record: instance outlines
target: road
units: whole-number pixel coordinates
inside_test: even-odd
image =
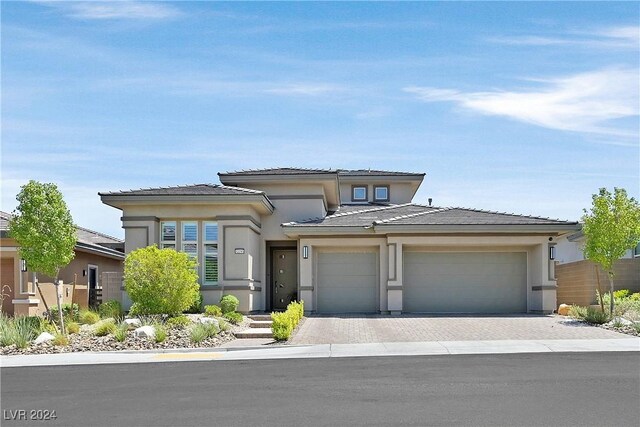
[[[569,353],[345,358],[195,362],[8,368],[1,369],[3,426],[243,426],[341,426],[350,425],[387,426],[465,425],[482,426],[554,425],[571,426],[637,426],[640,421],[640,352],[630,353]],[[49,421],[5,420],[23,409],[28,410],[55,410],[57,418]]]

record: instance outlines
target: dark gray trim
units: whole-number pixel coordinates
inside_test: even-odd
[[[555,290],[557,289],[557,285],[541,285],[539,286],[532,286],[532,291],[549,290]]]
[[[390,200],[390,186],[388,185],[373,185],[373,201],[376,202],[389,202]],[[376,196],[376,189],[378,188],[386,188],[387,192],[387,198],[385,199],[377,199]]]
[[[387,285],[386,288],[388,290],[398,290],[402,291],[404,288],[404,286],[400,286],[396,285],[395,286]]]
[[[122,221],[152,221],[159,222],[160,218],[153,216],[123,216],[119,219]]]
[[[261,291],[261,286],[255,286],[251,284],[247,285],[230,285],[220,286],[220,289],[229,290],[242,290],[257,291]]]
[[[397,280],[397,267],[398,263],[397,254],[397,244],[395,243],[389,243],[387,244],[388,250],[388,257],[393,249],[394,256],[393,270],[393,274],[392,276],[390,271],[388,275],[388,280],[392,280],[393,281]],[[392,246],[393,248],[392,250],[391,248]]]
[[[370,187],[366,184],[352,184],[351,187],[351,192],[350,197],[352,202],[368,202],[369,200],[368,187]],[[354,196],[354,189],[356,188],[364,188],[365,190],[365,198],[363,199],[355,199]]]
[[[314,287],[312,286],[301,286],[299,287],[300,291],[313,291],[314,289]]]
[[[215,220],[219,221],[234,220],[246,220],[251,222],[259,228],[261,228],[261,223],[257,222],[254,218],[249,215],[240,215],[236,216],[232,215],[221,215],[223,216],[219,216],[215,217]]]

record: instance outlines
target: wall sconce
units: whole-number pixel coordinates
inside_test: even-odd
[[[26,260],[22,259],[20,261],[20,271],[24,273],[25,272],[27,272],[27,265]]]
[[[309,250],[308,246],[304,245],[302,249],[303,249],[302,253],[303,257],[303,259],[308,259],[309,255]]]
[[[86,277],[86,269],[83,269],[82,272],[82,276],[85,277]]]
[[[556,258],[556,250],[555,245],[549,247],[549,259],[551,260],[555,260]]]

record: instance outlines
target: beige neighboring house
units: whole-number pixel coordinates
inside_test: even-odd
[[[582,230],[562,237],[558,240],[556,260],[556,275],[558,287],[557,296],[558,304],[574,304],[583,306],[597,304],[596,290],[598,289],[598,279],[602,291],[606,293],[609,289],[609,283],[607,274],[593,262],[585,260],[583,252],[585,237]],[[633,292],[640,292],[640,243],[632,250],[628,250],[625,254],[614,266],[615,277],[614,282],[615,289],[628,289]]]
[[[240,311],[247,312],[281,310],[292,300],[303,299],[307,313],[547,313],[556,310],[556,285],[551,250],[559,237],[579,230],[577,222],[452,207],[435,207],[411,202],[425,174],[369,170],[340,170],[276,168],[219,173],[220,184],[204,184],[99,193],[103,203],[122,210],[122,221],[125,232],[125,253],[151,244],[187,252],[199,261],[198,273],[205,304],[217,303],[224,292],[240,298]]]
[[[75,258],[59,272],[59,277],[64,284],[61,290],[63,304],[71,302],[71,298],[82,307],[87,307],[91,299],[96,293],[92,289],[99,289],[98,293],[103,292],[104,299],[121,299],[120,291],[124,256],[124,241],[107,235],[77,226],[77,241],[74,249]],[[15,240],[8,236],[8,221],[12,215],[0,211],[0,287],[4,296],[2,306],[3,313],[10,315],[30,315],[43,314],[45,307],[41,297],[33,283],[33,273],[27,267],[25,272],[18,254],[18,246]],[[38,282],[47,304],[56,306],[56,296],[52,278],[38,274]],[[108,290],[103,286],[108,279],[112,281]],[[77,286],[73,287],[74,280]]]

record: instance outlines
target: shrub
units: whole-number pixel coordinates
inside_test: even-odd
[[[242,314],[235,312],[228,312],[223,315],[223,317],[233,324],[238,324],[242,322],[243,318]]]
[[[300,302],[293,301],[287,306],[287,310],[291,310],[297,317],[297,321],[296,324],[303,318],[304,314],[304,304],[301,300]]]
[[[587,311],[586,307],[576,306],[578,305],[572,305],[569,311],[569,316],[576,319],[580,320],[584,320],[585,317],[587,313]]]
[[[619,300],[624,299],[628,297],[630,291],[626,289],[624,289],[620,290],[614,291],[613,296],[614,294],[614,302],[616,302]]]
[[[62,306],[62,314],[65,319],[70,319],[74,320],[78,318],[79,312],[79,307],[77,303],[70,304],[65,302]],[[50,319],[54,321],[59,321],[59,310],[57,305],[55,305],[50,307],[49,314]]]
[[[116,300],[110,300],[103,303],[98,307],[100,318],[115,318],[117,319],[122,317],[123,313],[122,306],[120,302]]]
[[[167,336],[167,331],[163,324],[158,323],[154,325],[155,335],[154,339],[156,343],[159,343],[164,342]]]
[[[96,312],[89,310],[82,310],[79,314],[78,319],[81,324],[85,324],[92,325],[96,323],[100,320],[100,316]]]
[[[640,292],[637,292],[630,295],[629,299],[633,301],[640,301]]]
[[[29,317],[25,316],[12,319],[1,315],[0,326],[0,346],[5,346],[14,345],[18,348],[26,348],[32,340],[40,333],[40,319],[36,317]]]
[[[222,311],[220,307],[216,305],[208,305],[204,307],[204,311],[206,316],[215,317],[221,317],[222,315]]]
[[[196,299],[190,307],[185,311],[186,313],[195,314],[202,313],[203,302],[203,298],[201,294],[199,293],[198,292]]]
[[[94,326],[94,332],[96,336],[105,336],[111,334],[115,332],[117,328],[114,319],[110,318],[108,319],[104,319],[98,322]]]
[[[123,322],[119,324],[113,333],[115,340],[119,342],[124,342],[126,339],[129,327],[128,324],[127,324]]]
[[[587,307],[586,312],[584,319],[586,322],[594,324],[602,324],[606,323],[609,319],[608,313],[599,310],[592,307]]]
[[[198,277],[196,271],[197,263],[185,253],[169,249],[159,249],[155,245],[131,251],[125,259],[124,276],[124,287],[133,302],[132,310],[138,314],[159,314],[178,315],[193,305],[197,300],[199,293]]]
[[[239,301],[238,298],[232,295],[223,295],[220,301],[220,305],[222,314],[224,314],[236,311],[239,305]]]
[[[303,316],[304,312],[304,305],[303,300],[299,302],[293,302],[288,305],[286,311],[281,313],[271,313],[272,322],[272,331],[273,335],[276,340],[287,340]]]
[[[80,329],[80,324],[72,321],[72,322],[67,323],[66,326],[67,332],[70,334],[74,334],[79,333]]]
[[[219,325],[220,331],[228,331],[230,328],[229,323],[222,319],[219,320]]]
[[[205,324],[197,324],[193,326],[190,332],[191,340],[195,343],[199,343],[206,339],[214,336],[219,333],[219,329],[216,325],[211,323]]]
[[[174,317],[168,319],[166,323],[167,326],[171,328],[176,327],[184,327],[190,324],[191,320],[186,316],[182,315]]]
[[[636,322],[633,324],[633,328],[634,328],[636,332],[640,334],[640,322]]]
[[[67,336],[62,334],[56,334],[53,339],[52,342],[54,346],[66,346],[69,344],[69,340]]]

